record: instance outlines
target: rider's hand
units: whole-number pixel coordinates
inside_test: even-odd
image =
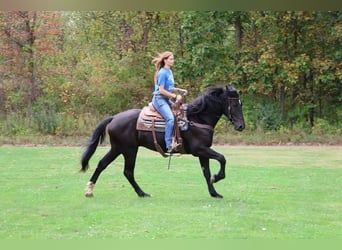
[[[182,99],[182,95],[177,95],[176,98],[176,102],[180,102]]]

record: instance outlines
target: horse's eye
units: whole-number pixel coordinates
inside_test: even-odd
[[[241,105],[241,101],[239,100],[233,100],[235,101],[231,104],[235,107],[237,107]]]

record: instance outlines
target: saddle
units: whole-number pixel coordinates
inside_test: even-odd
[[[152,131],[153,128],[156,132],[165,132],[165,127],[166,123],[164,119],[161,115],[154,107],[151,102],[147,105],[149,106],[145,106],[140,113],[137,123],[136,128],[137,130],[148,131]],[[186,105],[180,105],[179,109],[178,111],[177,107],[172,107],[172,110],[174,114],[177,121],[178,126],[181,131],[186,131],[188,127],[188,121],[186,116],[186,112],[187,108]],[[153,125],[154,122],[154,127]]]
[[[151,102],[143,108],[139,115],[136,126],[136,129],[142,131],[151,131],[153,136],[154,141],[157,151],[165,157],[167,156],[161,148],[156,139],[156,132],[165,132],[165,127],[166,123],[164,119],[158,111],[154,107]],[[180,135],[180,131],[187,131],[189,124],[187,117],[187,105],[185,104],[176,103],[172,105],[172,111],[175,118],[175,122],[173,134],[173,143],[178,145],[176,150],[180,153],[184,153],[185,151],[183,147],[182,140]]]

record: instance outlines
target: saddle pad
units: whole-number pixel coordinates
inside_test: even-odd
[[[148,131],[152,131],[152,122],[154,119],[154,125],[155,131],[160,132],[164,132],[165,130],[165,123],[166,125],[164,118],[156,111],[151,110],[150,106],[145,106],[140,113],[137,122],[136,128],[137,130]],[[187,130],[188,126],[188,122],[187,120],[179,119],[178,121],[178,125],[181,131],[183,131]]]

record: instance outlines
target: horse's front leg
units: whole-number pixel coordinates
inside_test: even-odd
[[[218,153],[210,148],[206,148],[202,150],[201,151],[199,154],[200,157],[206,157],[210,159],[214,159],[218,161],[220,164],[220,169],[218,173],[210,177],[211,184],[219,181],[225,178],[225,173],[226,161],[225,157],[221,154]]]
[[[211,196],[215,198],[223,198],[223,196],[217,193],[213,185],[212,178],[210,171],[209,164],[209,158],[205,157],[199,157],[200,162],[203,174],[206,180],[208,188],[208,190]]]

